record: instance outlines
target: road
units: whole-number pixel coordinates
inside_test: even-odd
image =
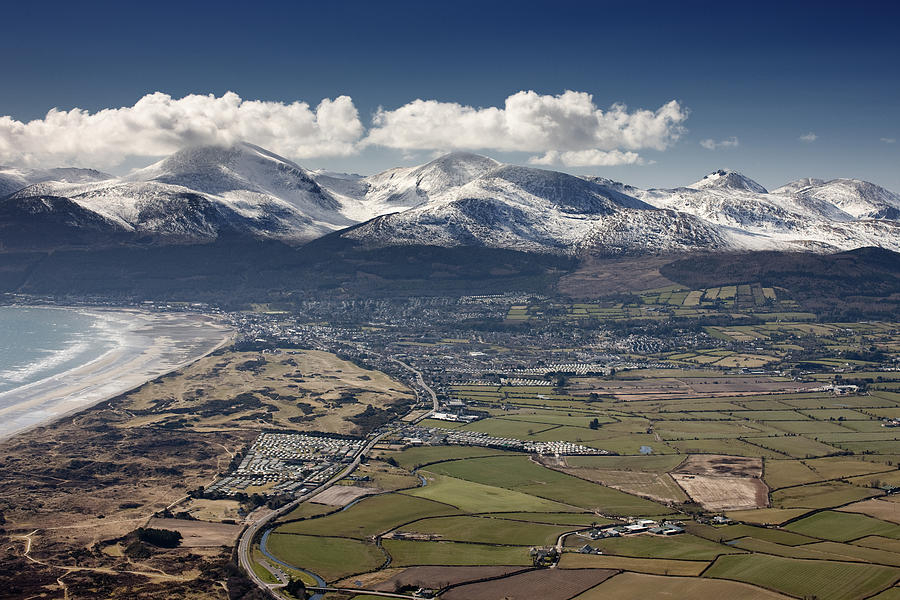
[[[282,507],[262,515],[245,529],[239,540],[238,553],[240,564],[251,580],[260,588],[265,591],[273,598],[283,598],[274,591],[283,584],[271,584],[259,577],[253,569],[251,553],[254,539],[260,530],[276,518],[291,511],[298,505],[330,487],[351,473],[360,463],[363,457],[384,437],[391,432],[388,430],[376,436],[364,445],[345,468],[322,485],[299,497]],[[415,374],[418,385],[428,393],[432,400],[434,410],[439,410],[439,402],[436,394],[432,388],[426,384],[421,372],[413,367],[397,359],[391,359]],[[405,597],[393,595],[389,597]],[[418,421],[428,415],[423,415]]]
[[[283,586],[280,584],[271,584],[263,580],[253,571],[251,552],[253,540],[259,531],[267,524],[274,519],[293,510],[296,506],[335,484],[353,471],[360,463],[362,457],[374,447],[388,432],[383,432],[373,438],[362,447],[351,462],[341,471],[326,482],[280,508],[262,515],[245,529],[239,540],[238,553],[240,564],[251,580],[273,598],[282,598],[273,590]]]
[[[431,396],[434,411],[439,411],[439,401],[433,389],[425,383],[424,379],[421,372],[413,367],[395,358],[391,358],[392,361],[397,363],[414,373],[418,384]]]

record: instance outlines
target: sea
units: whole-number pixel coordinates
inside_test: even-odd
[[[58,308],[4,307],[0,308],[0,409],[16,403],[17,397],[15,391],[91,362],[119,346],[120,339],[110,321],[101,314]]]

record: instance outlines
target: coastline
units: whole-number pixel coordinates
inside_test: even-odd
[[[119,338],[117,346],[88,362],[38,381],[27,384],[0,394],[0,398],[12,397],[17,399],[14,404],[0,409],[0,441],[5,441],[35,428],[48,425],[135,389],[156,378],[180,369],[231,343],[234,338],[234,331],[210,315],[198,313],[156,313],[130,308],[111,308],[51,307],[99,316],[126,328],[116,333]],[[47,308],[43,307],[22,306],[22,308]]]

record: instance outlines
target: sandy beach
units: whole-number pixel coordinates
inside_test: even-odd
[[[115,332],[117,343],[114,348],[92,361],[51,377],[0,394],[0,440],[35,426],[47,423],[132,389],[152,379],[188,364],[231,341],[233,330],[210,317],[194,313],[154,313],[132,310],[77,309],[103,318],[104,326]]]

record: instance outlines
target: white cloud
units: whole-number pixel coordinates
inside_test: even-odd
[[[735,136],[731,137],[717,142],[711,138],[700,141],[701,146],[709,150],[713,150],[736,147],[739,146],[739,139]]]
[[[546,164],[551,158],[593,164],[611,160],[637,162],[640,157],[630,151],[644,149],[665,150],[685,132],[682,125],[689,112],[674,100],[655,110],[642,109],[630,111],[622,104],[616,104],[605,111],[596,106],[591,95],[583,92],[567,91],[559,95],[541,95],[531,91],[522,91],[507,97],[503,107],[478,108],[461,104],[428,100],[416,100],[393,110],[379,109],[373,118],[373,125],[363,143],[401,149],[484,150],[538,152],[544,155],[531,158],[531,162]]]
[[[571,167],[604,166],[613,166],[637,164],[645,164],[644,160],[637,152],[623,152],[618,150],[606,151],[591,149],[590,150],[570,151],[561,152],[554,150],[548,151],[544,155],[531,157],[528,162],[537,165],[553,165],[560,164]]]
[[[346,96],[322,100],[314,110],[305,102],[285,103],[242,99],[231,91],[220,97],[212,95],[189,95],[180,99],[158,92],[142,97],[134,106],[101,110],[94,113],[79,109],[49,111],[45,118],[23,123],[8,116],[0,117],[0,162],[34,165],[78,164],[103,168],[121,164],[128,156],[153,157],[169,154],[187,146],[205,144],[230,144],[241,140],[251,142],[289,157],[299,159],[320,156],[340,156],[354,153],[364,129],[352,100]]]
[[[892,138],[882,137],[881,140],[883,143],[890,144],[896,143],[896,138]]]
[[[300,101],[289,103],[243,99],[231,91],[222,96],[190,95],[177,99],[161,92],[146,95],[131,106],[91,111],[51,109],[44,118],[26,122],[0,115],[0,162],[30,166],[70,165],[113,168],[135,158],[161,157],[188,146],[250,142],[295,160],[356,154],[368,146],[382,146],[410,153],[421,151],[485,150],[535,153],[530,161],[538,165],[559,163],[569,166],[602,166],[646,163],[636,151],[643,149],[665,150],[682,135],[689,111],[674,99],[655,110],[631,110],[619,103],[606,110],[598,108],[589,93],[570,91],[557,95],[541,95],[531,91],[522,91],[507,97],[502,107],[479,108],[434,100],[416,100],[393,110],[378,109],[367,131],[350,96],[324,99],[315,107]]]
[[[800,136],[799,140],[807,143],[811,143],[816,141],[819,137],[813,132],[809,132]]]

